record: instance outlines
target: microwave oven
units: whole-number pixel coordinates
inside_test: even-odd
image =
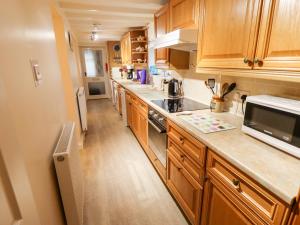
[[[289,99],[265,95],[260,95],[258,96],[251,96],[247,97],[246,102],[244,121],[242,127],[242,131],[254,137],[294,156],[300,159],[300,101]]]

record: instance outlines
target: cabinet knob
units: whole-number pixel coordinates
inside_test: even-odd
[[[246,57],[244,59],[244,63],[247,64],[249,65],[247,66],[252,66],[253,65],[253,61],[249,59]]]
[[[184,138],[183,137],[179,137],[181,144],[185,143],[184,142]]]
[[[259,67],[263,66],[263,60],[259,59],[260,58],[255,58],[254,63],[258,65]]]
[[[240,181],[239,180],[234,178],[232,181],[233,184],[236,189],[239,190],[240,188]]]

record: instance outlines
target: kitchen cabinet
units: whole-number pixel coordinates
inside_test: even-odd
[[[146,114],[142,112],[141,113],[141,108],[140,111],[138,115],[139,123],[139,135],[138,133],[139,140],[144,149],[148,148],[148,121],[147,112]],[[143,104],[142,102],[141,104]]]
[[[118,97],[118,106],[117,104],[119,114],[122,115],[122,100],[121,91],[121,87],[119,84],[117,89]]]
[[[168,139],[167,162],[167,185],[174,197],[185,213],[187,217],[192,224],[199,224],[203,189],[204,175],[205,171],[203,166],[205,165],[206,147],[189,134],[169,120],[168,121]]]
[[[260,1],[254,0],[230,0],[226,1],[222,0],[200,0],[200,12],[198,42],[197,65],[199,67],[228,68],[250,69],[253,65],[253,60],[255,52],[256,38],[258,30],[258,20],[260,9]]]
[[[140,30],[135,30],[128,32],[122,37],[121,42],[121,46],[122,64],[125,65],[132,64],[136,66],[137,67],[142,68],[147,66],[148,51],[147,46],[147,31],[144,29],[138,29]]]
[[[161,9],[154,14],[154,18],[155,34],[157,38],[169,32],[169,4],[165,4]],[[157,64],[167,64],[169,60],[169,50],[170,49],[166,48],[155,49],[155,59]]]
[[[130,64],[131,62],[131,45],[130,34],[129,32],[127,33],[122,37],[121,42],[121,52],[122,64],[127,65],[125,64]]]
[[[200,206],[202,194],[202,188],[198,182],[193,178],[181,164],[173,155],[172,153],[168,152],[167,165],[167,186],[185,213],[191,224],[196,225],[199,223]]]
[[[299,12],[300,6],[300,1],[296,0],[264,0],[262,10],[262,15],[256,55],[254,61],[254,68],[261,70],[279,70],[300,71],[300,43],[299,39],[300,35],[300,16]]]
[[[129,92],[127,90],[126,92],[126,104],[127,118],[127,122],[129,127],[132,127],[132,105],[131,96]]]
[[[155,50],[155,62],[158,68],[182,69],[188,69],[189,67],[189,52],[186,52],[178,50],[166,48],[160,48]],[[155,33],[156,37],[157,38],[169,32],[170,31],[169,26],[170,19],[169,8],[170,10],[169,4],[165,4],[160,10],[155,13],[154,18]]]
[[[279,73],[300,71],[300,42],[298,41],[300,33],[300,17],[298,10],[300,6],[300,2],[296,0],[267,0],[263,1],[249,0],[231,0],[227,1],[219,0],[200,0],[200,12],[198,42],[197,65],[199,73],[204,68],[227,69],[240,69],[240,72],[254,70],[258,73],[265,73],[272,70]]]
[[[294,206],[290,219],[288,225],[300,225],[300,189],[299,192],[296,203]]]
[[[182,28],[192,28],[197,29],[198,27],[199,5],[199,0],[170,0],[170,30],[173,31]]]
[[[256,182],[252,180],[237,169],[211,151],[209,149],[208,153],[206,170],[208,179],[205,184],[202,211],[201,225],[210,225],[219,224],[230,225],[235,224],[239,225],[248,224],[253,224],[257,225],[262,224],[282,225],[287,223],[288,206],[284,202],[277,198],[267,190],[256,184]]]
[[[138,130],[139,132],[139,115],[138,108],[134,103],[132,106],[132,126],[131,128],[133,132],[136,136],[137,138],[139,134]]]
[[[144,150],[148,148],[148,116],[147,118],[148,112],[148,108],[147,104],[146,104],[133,94],[127,91],[126,92],[126,96],[127,116],[129,126],[132,130],[135,135],[144,149]]]

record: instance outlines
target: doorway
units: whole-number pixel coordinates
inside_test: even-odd
[[[93,99],[108,98],[108,77],[105,65],[106,65],[106,50],[103,48],[92,48],[83,47],[81,50],[82,61],[83,67],[84,79],[86,94],[87,99]]]

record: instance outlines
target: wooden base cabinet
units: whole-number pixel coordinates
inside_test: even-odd
[[[207,164],[206,170],[208,179],[205,184],[203,203],[203,208],[201,221],[201,225],[214,225],[218,224],[227,225],[246,225],[250,224],[261,225],[265,224],[276,225],[283,225],[287,223],[288,215],[290,210],[288,205],[268,191],[260,186],[236,168],[232,166],[220,157],[211,151],[208,151]]]
[[[191,224],[195,225],[199,224],[201,200],[202,196],[202,188],[198,182],[191,176],[183,166],[175,157],[172,153],[168,152],[167,165],[167,186],[185,213]]]
[[[298,196],[294,209],[293,207],[293,210],[291,216],[289,220],[289,221],[288,225],[300,225],[300,190]]]

